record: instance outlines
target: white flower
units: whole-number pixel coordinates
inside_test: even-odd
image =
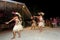
[[[15,13],[21,17],[20,13],[17,12]]]
[[[44,15],[44,13],[43,12],[39,12],[38,15]]]

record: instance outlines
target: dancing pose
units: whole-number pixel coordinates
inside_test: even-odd
[[[44,13],[43,12],[39,12],[41,13],[37,13],[39,14],[38,18],[39,22],[38,21],[38,26],[40,30],[41,31],[42,31],[45,24],[44,25],[44,21],[43,17]]]
[[[17,32],[19,37],[20,37],[21,30],[23,30],[22,22],[21,17],[21,15],[17,12],[11,12],[16,16],[12,17],[14,18],[9,21],[5,23],[8,24],[14,20],[15,22],[15,24],[13,28],[13,35],[12,39],[14,39],[16,35]],[[20,20],[19,21],[19,19],[20,19]]]
[[[35,22],[33,15],[31,18],[32,26],[31,24],[31,29],[35,29],[36,25],[36,20]]]
[[[42,31],[45,24],[44,25],[44,21],[43,17],[44,13],[43,12],[39,12],[38,14],[39,15],[34,17],[37,17],[37,23],[40,30],[41,31]]]

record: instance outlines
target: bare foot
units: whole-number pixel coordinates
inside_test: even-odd
[[[15,39],[15,37],[10,38],[13,39]]]
[[[18,36],[19,39],[21,36]]]
[[[41,33],[43,30],[40,30]]]
[[[42,32],[41,29],[40,32]]]

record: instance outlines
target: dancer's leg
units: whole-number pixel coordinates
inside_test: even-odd
[[[21,37],[20,33],[21,35],[21,31],[16,32],[18,33],[18,37]]]
[[[17,32],[13,31],[13,35],[12,39],[14,39],[16,35],[16,33]]]
[[[40,26],[39,29],[41,33],[43,29],[44,28]]]

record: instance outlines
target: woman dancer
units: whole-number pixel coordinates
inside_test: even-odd
[[[41,31],[42,31],[45,24],[44,25],[44,21],[43,17],[44,13],[42,12],[38,13],[39,16],[38,17],[39,23],[38,21],[38,26],[40,30]]]
[[[15,22],[15,24],[13,28],[13,35],[12,39],[14,39],[16,35],[16,33],[18,33],[18,37],[20,37],[21,30],[23,30],[22,22],[21,17],[21,15],[17,12],[11,12],[16,16],[12,17],[14,18],[9,21],[5,23],[8,24],[14,20]],[[20,19],[20,20],[19,21],[19,19]]]
[[[31,29],[35,29],[36,25],[36,21],[35,21],[33,16],[31,16],[31,23],[32,21]]]
[[[45,24],[44,25],[44,21],[43,17],[44,13],[43,12],[39,12],[38,15],[39,16],[33,16],[37,18],[37,24],[40,30],[41,31],[42,31]]]

